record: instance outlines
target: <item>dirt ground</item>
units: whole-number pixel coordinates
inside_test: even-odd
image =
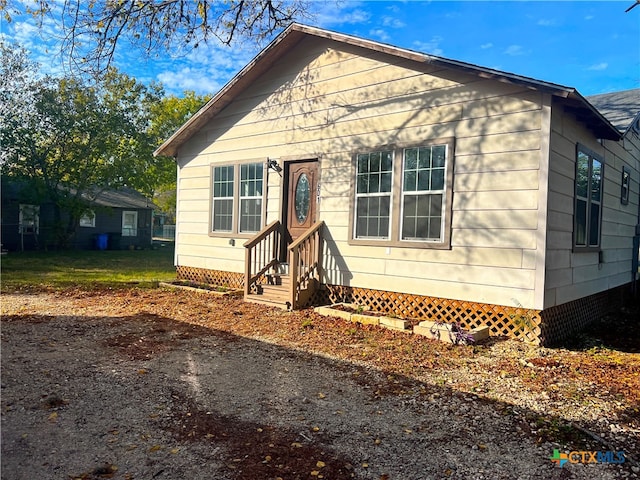
[[[639,477],[640,439],[640,347],[629,334],[605,338],[610,325],[594,347],[546,349],[500,339],[473,346],[450,346],[416,336],[320,316],[309,310],[291,313],[197,292],[134,289],[123,291],[6,294],[2,296],[1,406],[2,410],[2,479],[191,479],[263,480],[268,479],[614,479]],[[550,461],[555,449],[564,454],[573,451],[624,452],[625,463],[568,463],[561,468]],[[623,338],[622,344],[606,346],[614,338]]]

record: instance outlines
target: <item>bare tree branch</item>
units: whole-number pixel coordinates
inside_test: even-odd
[[[117,52],[127,43],[149,56],[159,55],[166,52],[180,50],[187,52],[205,42],[215,39],[225,45],[249,39],[259,42],[264,41],[295,20],[306,18],[311,14],[307,0],[96,0],[91,1],[77,0],[34,0],[34,6],[25,10],[41,20],[48,15],[61,22],[63,39],[61,48],[66,54],[70,63],[84,73],[103,74],[112,63]],[[15,10],[22,4],[16,2]],[[8,0],[0,0],[1,5]]]

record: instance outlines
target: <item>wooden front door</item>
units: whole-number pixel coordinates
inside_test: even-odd
[[[317,219],[318,176],[318,163],[316,159],[312,161],[292,162],[287,163],[287,201],[286,216],[287,236],[290,242],[294,241],[314,224]]]

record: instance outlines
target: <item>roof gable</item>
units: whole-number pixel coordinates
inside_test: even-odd
[[[614,126],[575,89],[551,83],[454,60],[422,53],[352,36],[298,24],[292,24],[261,52],[234,77],[208,102],[155,151],[154,155],[176,156],[179,148],[222,110],[280,59],[298,44],[303,38],[314,37],[326,39],[410,60],[419,63],[425,63],[471,74],[496,81],[520,85],[533,90],[541,91],[562,98],[565,103],[565,108],[590,127],[599,138],[618,140],[621,136]]]

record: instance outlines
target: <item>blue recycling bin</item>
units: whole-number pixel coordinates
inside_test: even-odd
[[[95,246],[97,250],[105,250],[107,249],[108,241],[108,234],[97,234],[95,240]]]

